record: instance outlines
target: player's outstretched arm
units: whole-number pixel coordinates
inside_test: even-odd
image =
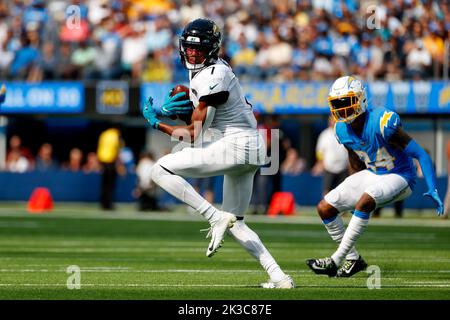
[[[349,156],[350,174],[354,174],[355,173],[366,169],[366,165],[352,149],[346,146],[344,147],[347,149]]]
[[[436,175],[434,170],[432,161],[430,157],[424,149],[413,139],[400,127],[396,131],[391,137],[389,141],[390,144],[397,147],[402,149],[406,153],[410,156],[418,160],[422,170],[428,189],[428,191],[423,195],[432,198],[436,205],[436,210],[438,215],[443,215],[443,205],[442,201],[439,196],[436,186]]]

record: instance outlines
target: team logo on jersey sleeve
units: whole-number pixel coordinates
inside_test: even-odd
[[[389,112],[385,111],[381,119],[380,120],[380,131],[383,137],[384,137],[384,130],[387,126],[389,121],[393,114],[393,112]]]

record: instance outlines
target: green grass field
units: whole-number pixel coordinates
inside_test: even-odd
[[[93,206],[66,205],[57,207],[53,212],[42,215],[29,215],[23,208],[24,204],[4,205],[0,208],[0,299],[234,299],[290,299],[450,299],[450,221],[434,217],[432,213],[407,217],[403,219],[383,218],[373,220],[357,246],[369,265],[377,265],[381,270],[381,289],[367,289],[367,273],[363,272],[350,279],[338,279],[315,275],[304,265],[305,258],[329,256],[335,247],[319,220],[310,210],[292,218],[281,217],[273,219],[251,216],[247,217],[247,222],[259,235],[279,263],[295,280],[298,288],[291,290],[270,290],[258,288],[258,284],[266,280],[266,274],[254,260],[228,236],[220,252],[211,258],[204,257],[208,242],[198,230],[208,226],[202,219],[183,212],[140,214],[126,207],[111,214],[95,210]],[[68,278],[67,267],[75,264],[81,268],[81,289],[68,290],[66,283]]]

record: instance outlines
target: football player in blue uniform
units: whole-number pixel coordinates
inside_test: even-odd
[[[318,213],[332,239],[339,244],[338,249],[329,257],[321,259],[309,259],[305,262],[317,274],[325,274],[331,277],[349,277],[366,268],[367,264],[355,249],[355,243],[367,227],[371,213],[378,207],[382,207],[406,198],[411,194],[416,180],[416,171],[413,161],[413,157],[418,160],[424,175],[428,189],[424,196],[428,196],[435,202],[437,214],[443,215],[443,205],[436,188],[436,178],[431,158],[402,128],[400,117],[397,113],[384,108],[368,109],[365,89],[361,81],[351,76],[345,76],[336,80],[329,91],[328,100],[331,113],[336,120],[335,129],[336,139],[348,149],[350,166],[354,173],[326,195],[317,206]],[[349,210],[353,211],[353,215],[346,230],[339,214]]]

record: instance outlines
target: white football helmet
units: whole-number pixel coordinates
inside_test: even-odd
[[[367,100],[365,88],[360,80],[352,76],[345,76],[337,79],[331,87],[328,96],[328,102],[331,114],[337,122],[345,122],[350,123],[354,121],[354,119],[365,112],[367,108]]]

